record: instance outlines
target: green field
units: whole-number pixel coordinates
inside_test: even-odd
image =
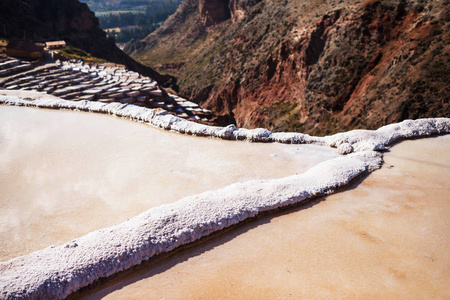
[[[116,15],[123,13],[133,13],[135,14],[142,13],[142,10],[114,10],[110,11],[94,11],[95,15],[98,17],[99,17],[111,14]]]
[[[155,30],[172,14],[175,12],[182,0],[124,0],[120,1],[116,0],[85,0],[92,11],[94,11],[99,21],[101,28],[106,31],[109,36],[115,39],[116,43],[125,43],[133,39],[143,39]]]
[[[128,13],[126,12],[137,13],[142,13],[146,6],[156,2],[167,3],[177,3],[182,2],[177,0],[79,0],[87,4],[91,10],[95,12],[96,16],[111,14]]]

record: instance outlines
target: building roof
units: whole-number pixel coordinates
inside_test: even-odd
[[[45,43],[46,45],[46,47],[64,46],[66,45],[66,42],[63,40],[59,40],[61,41],[50,41]]]
[[[33,52],[43,52],[44,48],[45,47],[35,45],[34,43],[22,40],[11,40],[6,47],[6,49],[22,50],[25,51],[32,53]]]

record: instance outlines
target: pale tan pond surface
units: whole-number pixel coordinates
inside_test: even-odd
[[[450,135],[402,142],[385,154],[385,166],[344,191],[318,200],[310,204],[285,212],[260,218],[194,247],[177,253],[136,273],[109,283],[87,297],[93,299],[103,298],[110,299],[356,299],[450,299]]]
[[[225,141],[181,135],[153,128],[149,126],[110,116],[83,112],[61,111],[19,107],[0,106],[0,262],[5,260],[53,245],[58,245],[97,229],[117,224],[152,207],[178,200],[186,196],[212,190],[240,181],[259,179],[279,178],[302,172],[320,162],[337,156],[332,149],[308,145],[297,145],[267,144]]]

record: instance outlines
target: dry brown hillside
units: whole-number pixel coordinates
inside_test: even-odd
[[[26,39],[35,42],[40,41],[40,42],[52,40],[65,40],[68,45],[81,49],[97,57],[113,62],[126,65],[130,69],[151,77],[161,83],[170,83],[173,79],[169,76],[164,76],[159,74],[152,69],[137,62],[121,51],[115,44],[113,40],[108,39],[104,31],[99,27],[99,23],[93,12],[89,10],[87,5],[76,0],[0,0],[0,38],[15,39],[13,38]]]
[[[327,134],[355,128],[373,128],[408,118],[450,116],[449,100],[450,18],[449,1],[399,0],[362,1],[250,0],[186,0],[175,14],[155,33],[143,40],[132,43],[125,50],[141,62],[178,76],[180,93],[229,118],[224,122],[235,120],[239,126],[252,128],[262,126],[275,131],[300,131],[313,134]]]

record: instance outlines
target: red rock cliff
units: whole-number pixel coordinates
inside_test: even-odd
[[[189,4],[176,13],[182,14],[189,7],[193,13],[186,13],[184,21],[178,24],[179,30],[167,35],[170,25],[157,32],[158,40],[150,38],[143,41],[141,46],[133,49],[135,57],[153,65],[161,61],[179,63],[181,67],[170,71],[178,76],[181,93],[207,106],[218,114],[234,119],[239,126],[252,128],[262,126],[275,131],[299,131],[315,134],[326,134],[356,128],[377,128],[385,124],[411,118],[449,116],[449,76],[450,46],[445,41],[450,40],[450,20],[448,7],[443,2],[390,0],[370,0],[357,4],[350,0],[326,3],[318,1],[260,1],[230,0],[229,5],[231,18],[220,22],[206,31],[198,8],[199,0],[187,0]]]
[[[229,2],[228,0],[199,0],[199,10],[203,25],[207,27],[215,25],[221,22],[230,18],[231,14],[228,6]]]

